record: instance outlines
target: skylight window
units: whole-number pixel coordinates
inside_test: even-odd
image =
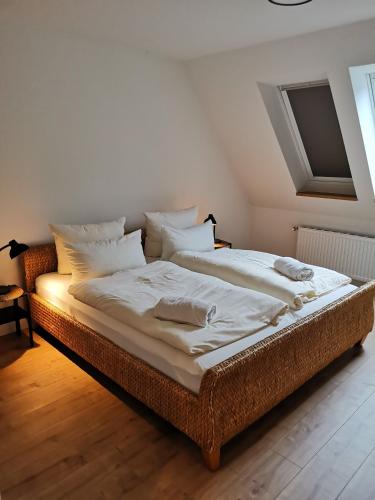
[[[304,182],[296,194],[307,194],[311,193],[337,196],[338,195],[355,197],[355,193],[349,164],[329,82],[326,80],[314,82],[283,86],[279,87],[281,94],[287,121],[290,131],[299,159],[300,167],[303,171]]]

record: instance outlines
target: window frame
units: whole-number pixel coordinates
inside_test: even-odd
[[[299,130],[288,95],[288,90],[322,86],[330,86],[328,78],[323,80],[313,81],[302,83],[285,85],[280,85],[279,89],[284,112],[289,129],[291,135],[302,167],[306,178],[307,187],[319,190],[318,185],[328,187],[334,190],[339,189],[346,185],[353,186],[353,178],[337,177],[332,177],[314,176],[308,158]],[[375,115],[375,94],[374,96],[374,117]]]
[[[375,73],[373,72],[367,74],[367,81],[370,98],[372,113],[375,123]]]
[[[370,75],[375,74],[375,64],[365,64],[367,65],[354,66],[348,67],[354,99],[362,138],[364,150],[366,156],[368,169],[368,178],[371,189],[371,195],[375,201],[375,99]]]

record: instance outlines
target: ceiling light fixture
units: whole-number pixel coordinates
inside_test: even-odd
[[[273,0],[267,0],[271,3],[275,5],[282,6],[296,6],[306,4],[311,2],[313,0],[279,0],[281,1]]]

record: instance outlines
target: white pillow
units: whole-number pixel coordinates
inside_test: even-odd
[[[209,251],[214,250],[214,244],[213,227],[211,221],[185,229],[178,229],[166,226],[162,226],[162,259],[169,260],[175,252],[187,250],[194,251]]]
[[[141,238],[141,229],[115,240],[107,240],[82,243],[65,243],[65,248],[69,257],[72,269],[72,283],[76,283],[85,280],[111,275],[115,272],[139,267],[147,264],[143,252]]]
[[[125,217],[122,217],[117,220],[111,222],[107,222],[96,224],[74,225],[62,225],[50,224],[49,227],[55,239],[56,250],[58,259],[58,273],[63,274],[71,274],[72,271],[69,259],[64,246],[64,243],[75,243],[104,240],[109,239],[117,239],[124,235]]]
[[[171,226],[177,228],[187,228],[196,224],[198,213],[198,208],[196,206],[178,211],[164,212],[145,212],[146,226],[145,255],[149,257],[160,257],[162,252],[161,237],[161,230],[162,226]]]

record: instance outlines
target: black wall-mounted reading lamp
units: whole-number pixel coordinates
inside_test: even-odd
[[[9,243],[0,248],[0,252],[6,249],[6,248],[10,248],[9,255],[11,259],[14,259],[27,250],[28,250],[29,246],[25,244],[21,243],[19,243],[15,240],[10,240]],[[8,286],[0,286],[0,294],[6,293],[10,290]]]
[[[5,249],[9,247],[10,247],[9,255],[11,259],[13,259],[21,254],[25,251],[29,249],[29,246],[25,244],[21,243],[19,243],[15,240],[10,240],[9,243],[0,248],[0,252]]]
[[[203,221],[206,222],[211,221],[213,226],[213,230],[214,238],[216,237],[215,233],[217,222],[213,214],[209,214],[207,218]]]

